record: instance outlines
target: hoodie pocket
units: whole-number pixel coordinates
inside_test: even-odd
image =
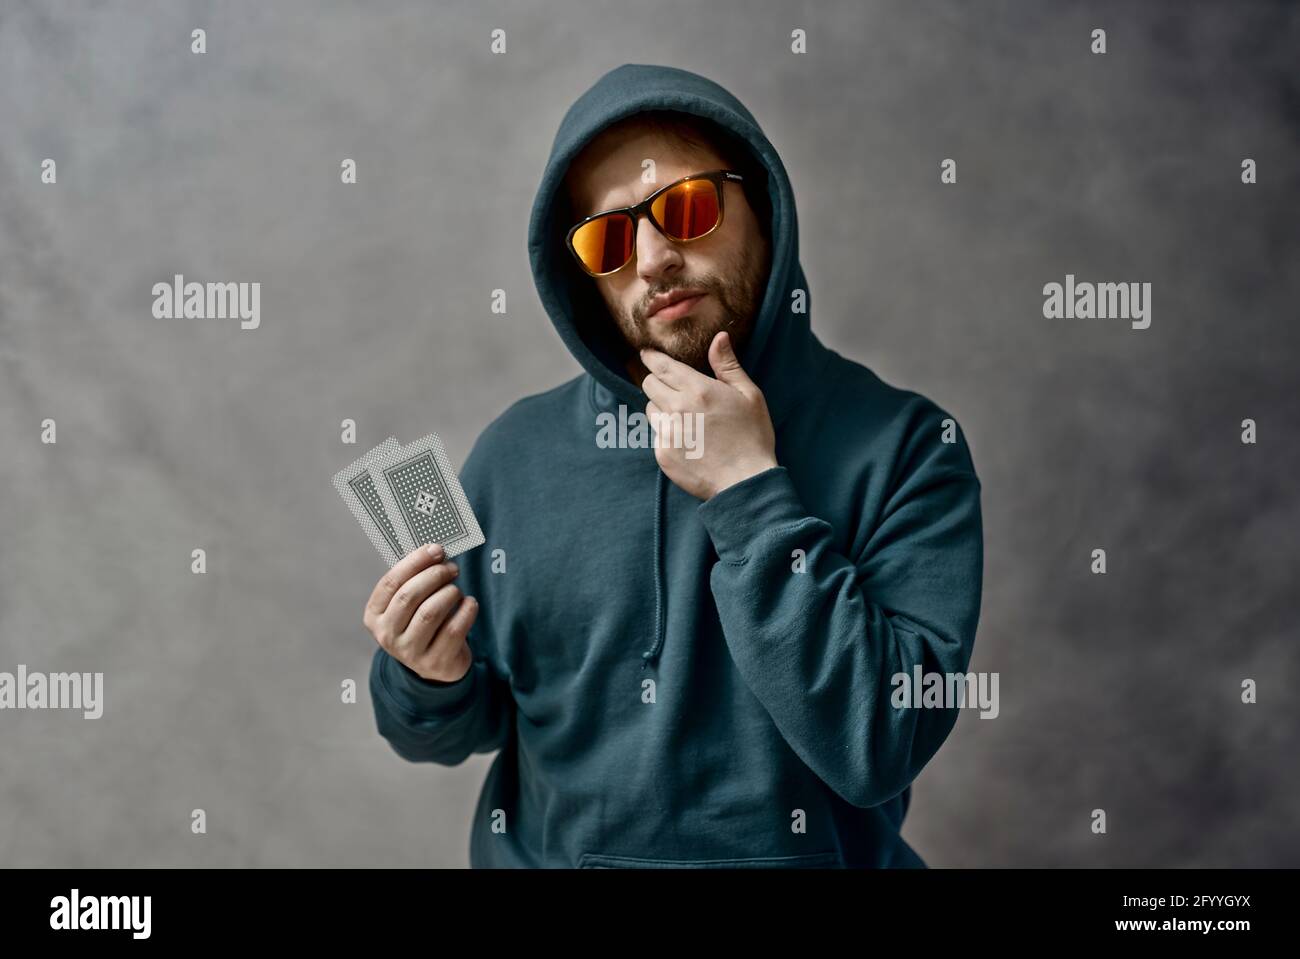
[[[744,868],[840,868],[841,864],[838,854],[833,851],[787,856],[724,859],[670,860],[599,854],[587,852],[581,855],[578,861],[578,868],[682,869],[687,868],[717,869]]]

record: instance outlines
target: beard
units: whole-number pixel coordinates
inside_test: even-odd
[[[654,348],[704,373],[712,372],[708,357],[709,348],[717,332],[727,331],[738,356],[753,330],[758,304],[763,291],[766,269],[765,259],[758,255],[740,258],[726,274],[710,273],[689,277],[676,277],[670,282],[652,287],[630,312],[619,309],[612,311],[624,339],[634,352],[644,348]],[[716,315],[690,314],[672,322],[670,328],[661,332],[652,332],[646,314],[649,302],[656,296],[679,289],[703,290],[712,295],[719,308]]]

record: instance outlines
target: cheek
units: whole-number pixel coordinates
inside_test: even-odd
[[[730,287],[736,283],[746,265],[747,251],[743,239],[734,234],[715,234],[700,242],[710,244],[697,250],[697,257],[693,263],[688,263],[689,275],[700,276],[708,275],[717,278],[723,287]]]
[[[618,315],[631,316],[636,297],[632,294],[630,282],[616,282],[607,278],[598,282],[599,291],[606,306],[612,314]]]

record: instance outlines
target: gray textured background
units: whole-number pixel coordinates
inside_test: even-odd
[[[4,3],[0,24],[0,669],[105,671],[106,715],[0,712],[0,865],[465,865],[472,809],[489,757],[453,769],[403,763],[375,733],[365,682],[373,642],[360,625],[363,601],[384,568],[328,483],[333,471],[392,432],[404,442],[437,429],[459,465],[479,430],[514,400],[578,372],[538,304],[526,255],[526,215],[562,112],[603,71],[625,61],[676,64],[714,77],[749,106],[783,155],[796,190],[815,329],[830,346],[954,411],[967,433],[983,483],[987,557],[984,609],[972,668],[1001,672],[1001,718],[966,716],[918,782],[904,835],[932,865],[1300,865],[1297,747],[1297,359],[1300,15],[1292,5],[894,3],[329,3]],[[1153,282],[1153,326],[1139,333],[1122,321],[1044,321],[1041,286],[1069,272],[1082,279]],[[241,332],[237,320],[154,320],[150,286],[179,272],[194,280],[262,281],[262,328]],[[1109,575],[1088,573],[1092,547],[1108,548]],[[1260,682],[1259,705],[1239,704],[1241,678]],[[359,185],[339,184],[341,158],[359,161]],[[1089,53],[1092,27],[1108,28],[1110,53]],[[958,185],[938,184],[942,158],[958,159]],[[357,448],[338,442],[343,417],[360,424]],[[1259,161],[1259,185],[1238,182],[1244,156]],[[1238,442],[1243,417],[1259,421],[1258,446]],[[788,52],[792,27],[809,31],[807,55]],[[493,27],[508,30],[508,54],[488,54]],[[188,52],[193,27],[208,29],[208,54]],[[58,185],[39,183],[42,158],[58,160]],[[1092,808],[1108,810],[1109,834],[1090,834]],[[58,445],[38,442],[43,418],[58,420]],[[190,574],[192,548],[208,550],[208,575]],[[490,313],[490,290],[508,290],[508,315]],[[209,834],[190,834],[193,807],[207,809]],[[338,702],[345,677],[362,688],[356,706]]]

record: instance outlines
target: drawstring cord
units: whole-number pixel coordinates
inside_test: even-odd
[[[656,469],[656,488],[655,493],[653,561],[655,590],[655,639],[652,648],[642,653],[643,669],[656,661],[663,644],[664,637],[663,568],[662,554],[664,543],[662,527],[663,523],[663,504],[667,480],[662,470]]]

